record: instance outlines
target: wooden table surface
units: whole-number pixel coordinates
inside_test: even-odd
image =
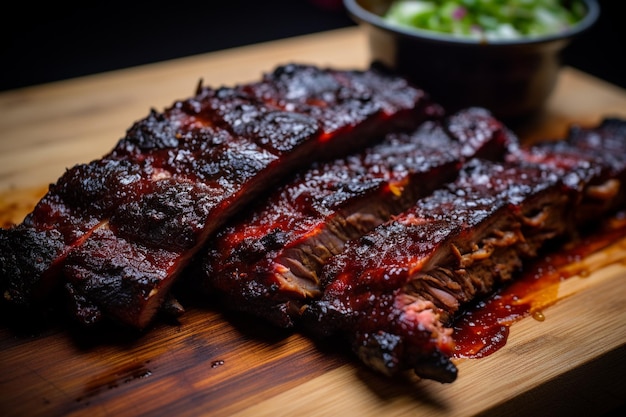
[[[211,305],[195,305],[176,323],[157,323],[143,335],[131,335],[108,327],[95,332],[81,332],[59,319],[25,334],[6,325],[11,319],[4,317],[0,331],[0,416],[54,416],[223,415],[256,416],[326,415],[363,416],[428,415],[439,416],[496,415],[599,415],[624,403],[626,396],[626,239],[611,248],[595,255],[594,261],[610,264],[588,276],[571,278],[558,285],[558,302],[544,310],[545,320],[524,319],[514,324],[506,347],[483,359],[458,361],[459,379],[448,385],[411,378],[393,382],[365,370],[346,353],[329,346],[318,346],[299,334],[282,332],[241,316],[223,313]],[[20,221],[49,183],[54,182],[67,167],[95,159],[109,151],[135,120],[145,117],[151,108],[161,110],[177,100],[191,96],[199,80],[214,87],[256,80],[279,64],[298,62],[345,68],[365,68],[368,61],[366,38],[357,27],[224,51],[0,93],[0,214],[3,220]],[[556,90],[541,117],[516,130],[523,140],[563,136],[569,123],[596,124],[605,116],[626,117],[626,91],[568,67],[561,72]]]

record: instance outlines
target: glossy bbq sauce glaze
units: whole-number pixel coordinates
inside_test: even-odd
[[[544,321],[542,310],[558,301],[558,293],[559,283],[574,276],[585,277],[597,270],[614,263],[626,264],[626,211],[617,214],[592,233],[549,253],[530,264],[526,268],[514,282],[466,309],[454,322],[455,358],[482,358],[494,353],[506,344],[510,327],[513,323],[530,316],[539,321]],[[46,192],[44,187],[28,189],[17,189],[0,192],[0,227],[7,227],[20,221],[32,208],[33,202]],[[605,256],[594,259],[592,255],[602,251]]]
[[[536,320],[541,321],[545,319],[542,310],[558,301],[559,283],[572,277],[587,277],[593,272],[614,263],[626,264],[626,212],[620,212],[592,233],[553,251],[528,264],[515,281],[467,309],[456,319],[453,325],[454,333],[453,337],[456,343],[454,358],[482,358],[496,352],[507,343],[510,325],[530,315]],[[593,256],[602,250],[602,256]]]

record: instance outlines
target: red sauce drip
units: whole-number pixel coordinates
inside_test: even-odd
[[[580,239],[530,265],[517,280],[464,312],[454,323],[454,338],[456,343],[454,358],[482,358],[496,352],[507,343],[510,325],[524,318],[531,316],[541,322],[544,318],[541,310],[557,302],[558,287],[559,283],[573,276],[586,277],[596,270],[613,263],[626,261],[626,240],[622,240],[626,234],[626,213],[621,213],[608,222],[600,232]],[[616,255],[607,257],[600,262],[587,262],[589,256],[614,244],[618,245]]]

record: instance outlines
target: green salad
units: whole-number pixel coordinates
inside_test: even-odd
[[[389,23],[450,34],[455,36],[468,37],[479,39],[513,39],[521,37],[538,36],[558,33],[578,22],[586,12],[586,7],[581,0],[417,0],[395,0],[383,18]]]

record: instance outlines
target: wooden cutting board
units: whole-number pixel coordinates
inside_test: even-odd
[[[44,321],[40,329],[24,332],[7,325],[13,320],[4,311],[0,325],[0,416],[198,416],[329,415],[360,416],[431,415],[436,416],[501,415],[599,415],[624,403],[626,396],[626,269],[624,258],[626,239],[612,250],[596,254],[594,259],[602,264],[608,255],[619,259],[585,277],[570,278],[557,286],[557,303],[543,310],[545,321],[526,318],[512,325],[506,346],[484,359],[458,360],[459,380],[449,385],[409,378],[392,382],[361,367],[346,351],[336,346],[315,344],[300,334],[279,331],[251,318],[225,313],[210,300],[196,300],[177,323],[161,321],[142,335],[130,334],[112,327],[83,332],[57,316]],[[135,120],[145,117],[151,107],[161,110],[178,99],[190,96],[201,78],[206,85],[217,86],[251,81],[282,63],[299,62],[348,68],[364,68],[368,61],[366,39],[357,27],[208,54],[8,92],[0,95],[0,217],[18,222],[50,184],[69,166],[94,159],[109,151]],[[517,130],[524,140],[563,136],[569,123],[596,124],[605,116],[626,116],[626,92],[571,68],[564,68],[555,93],[542,116]]]

